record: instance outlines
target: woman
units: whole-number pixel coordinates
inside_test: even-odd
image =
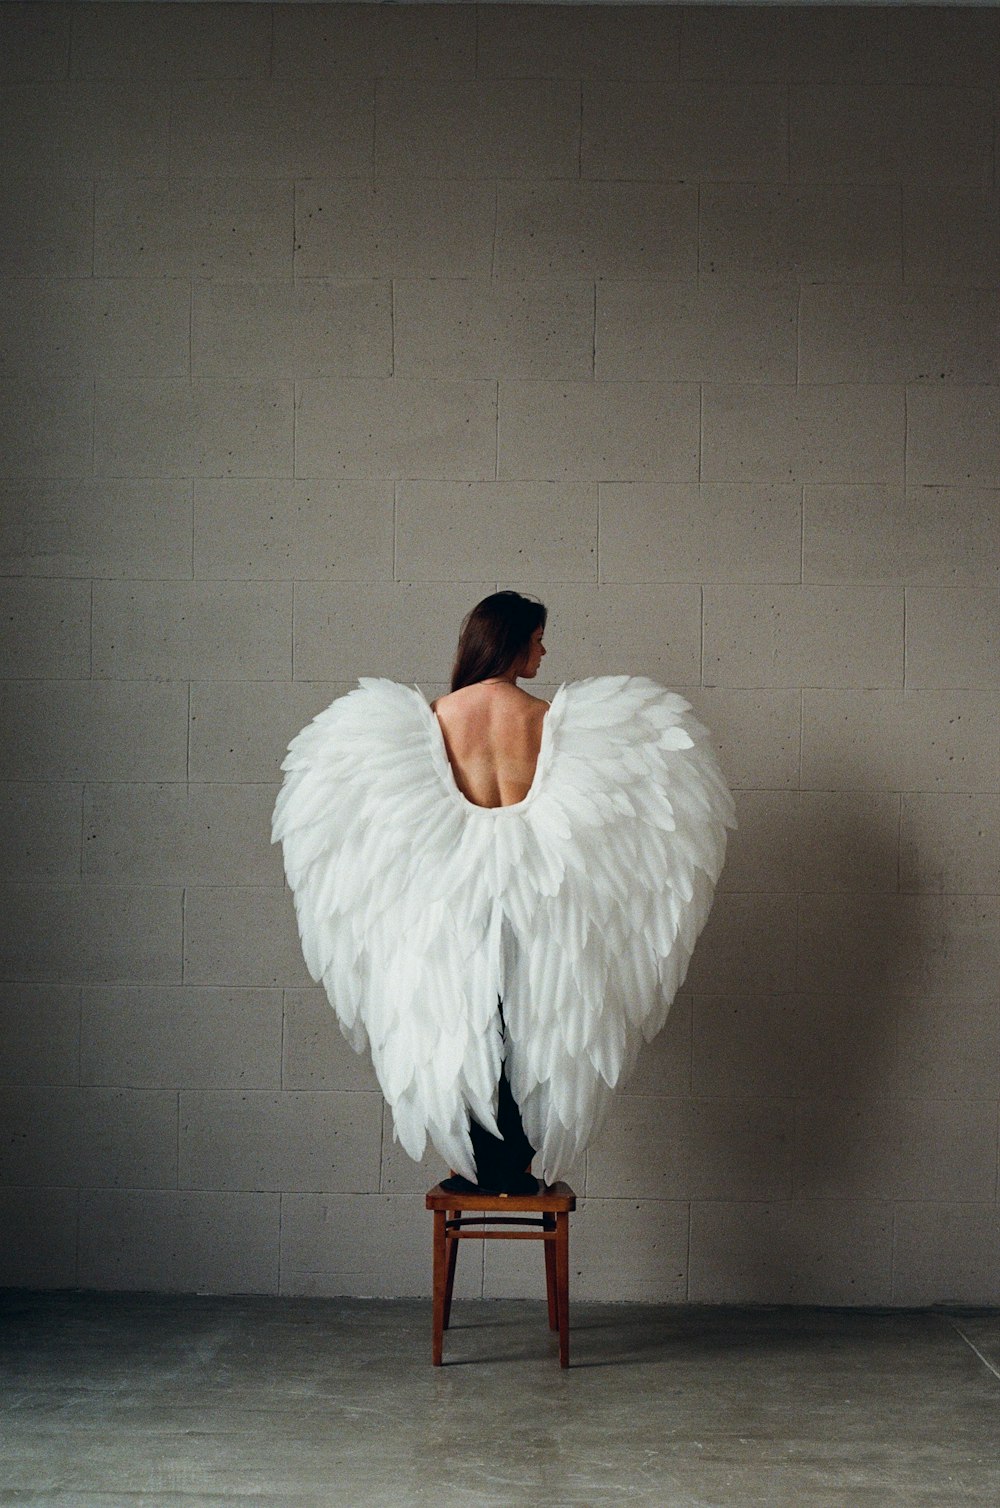
[[[645,677],[599,676],[559,686],[549,706],[515,684],[538,673],[546,618],[544,605],[513,592],[498,592],[480,602],[463,623],[450,692],[430,706],[419,690],[367,677],[313,720],[290,744],[274,815],[271,840],[281,840],[307,967],[324,984],[343,1030],[358,1052],[368,1048],[403,1148],[419,1161],[429,1138],[462,1182],[510,1192],[536,1188],[528,1167],[537,1148],[547,1184],[564,1174],[603,1122],[615,1090],[633,1070],[640,1047],[662,1027],[709,909],[735,813],[704,728],[691,716],[689,703]]]
[[[517,680],[535,678],[546,651],[542,641],[547,614],[544,606],[513,592],[499,592],[478,603],[463,623],[453,669],[450,693],[430,704],[441,727],[447,755],[458,788],[470,803],[489,809],[517,804],[528,794],[535,775],[548,703],[518,688]],[[538,1182],[529,1172],[535,1149],[529,1144],[505,1071],[498,1085],[497,1138],[470,1116],[470,1131],[477,1175],[476,1184],[458,1174],[444,1180],[443,1187],[452,1191],[537,1192]],[[498,1004],[502,1032],[504,1028],[502,999]]]

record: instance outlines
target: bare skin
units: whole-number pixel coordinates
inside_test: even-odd
[[[441,727],[448,758],[459,790],[472,804],[492,808],[516,804],[526,796],[532,784],[540,750],[544,718],[550,704],[517,687],[516,680],[534,678],[545,652],[540,628],[533,635],[525,654],[504,675],[450,692],[430,704]]]

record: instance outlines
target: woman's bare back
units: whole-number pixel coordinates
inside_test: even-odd
[[[481,682],[460,689],[436,700],[431,706],[438,719],[450,764],[459,790],[472,804],[492,808],[516,804],[525,798],[532,784],[540,750],[544,718],[550,704],[509,683]]]

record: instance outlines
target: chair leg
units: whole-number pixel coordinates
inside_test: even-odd
[[[549,1239],[543,1239],[544,1249],[549,1327],[553,1331],[558,1328],[558,1298],[557,1294],[555,1241]],[[555,1216],[546,1212],[543,1216],[543,1227],[546,1232],[555,1232]]]
[[[445,1238],[446,1254],[446,1279],[443,1316],[443,1329],[449,1328],[454,1283],[459,1242],[457,1236],[448,1233],[446,1228]],[[446,1219],[453,1213],[457,1216],[458,1212],[450,1212],[446,1213]]]
[[[445,1299],[447,1278],[445,1244],[446,1235],[445,1228],[446,1215],[444,1210],[434,1210],[433,1247],[433,1311],[432,1334],[432,1365],[442,1366]]]
[[[566,1368],[569,1364],[569,1326],[568,1303],[569,1260],[568,1251],[569,1218],[567,1213],[557,1213],[556,1218],[556,1276],[559,1340],[560,1366]]]

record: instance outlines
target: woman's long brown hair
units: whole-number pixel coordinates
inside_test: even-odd
[[[547,611],[542,602],[505,589],[482,599],[463,620],[451,678],[452,691],[505,673],[526,652],[535,629],[546,626]]]

